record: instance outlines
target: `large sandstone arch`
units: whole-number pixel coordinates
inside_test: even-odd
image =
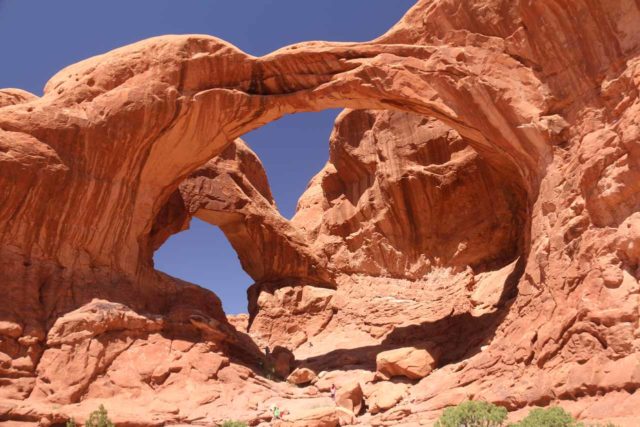
[[[400,110],[437,118],[461,134],[497,168],[503,168],[529,190],[535,189],[549,159],[549,130],[543,117],[545,105],[544,90],[530,71],[504,53],[487,47],[469,49],[376,42],[360,44],[304,44],[287,48],[262,58],[254,58],[211,36],[173,36],[147,40],[83,62],[63,70],[47,84],[43,98],[10,96],[0,118],[4,146],[11,151],[6,187],[17,203],[4,205],[1,237],[9,267],[4,272],[9,291],[23,299],[15,307],[5,308],[5,319],[20,323],[29,307],[39,306],[39,313],[26,323],[30,334],[42,337],[60,315],[97,297],[125,303],[137,310],[167,315],[178,324],[196,310],[222,325],[218,335],[230,336],[220,305],[215,296],[202,297],[199,290],[177,284],[152,269],[151,255],[163,238],[153,228],[181,181],[244,133],[288,113],[338,107]],[[51,374],[44,371],[39,377],[35,394],[60,401],[76,400],[90,385],[90,377],[79,380],[81,387],[61,393],[46,383]],[[31,393],[32,379],[18,378],[11,383],[18,393]],[[489,57],[501,64],[492,76],[483,65]],[[326,283],[332,276],[313,266],[316,276]],[[38,355],[25,372],[36,368]],[[18,353],[31,351],[26,345]]]
[[[484,159],[508,176],[518,177],[526,191],[530,235],[523,258],[524,273],[518,283],[519,293],[489,343],[466,360],[442,368],[410,391],[411,402],[401,408],[403,416],[415,419],[474,394],[516,410],[534,404],[563,403],[585,418],[638,415],[638,296],[639,236],[638,108],[639,6],[634,1],[502,1],[440,0],[419,2],[387,35],[366,44],[305,43],[285,48],[261,58],[252,57],[215,38],[204,36],[170,36],[147,40],[71,66],[51,79],[41,99],[17,90],[0,90],[0,231],[0,287],[11,303],[0,306],[0,349],[4,354],[0,395],[10,400],[0,417],[33,421],[50,409],[32,409],[41,398],[64,403],[103,394],[110,362],[121,368],[130,362],[118,359],[125,349],[101,355],[89,375],[62,379],[52,374],[79,362],[63,350],[87,344],[92,336],[71,311],[97,297],[126,304],[138,312],[161,315],[140,318],[116,305],[93,303],[82,309],[91,313],[92,325],[106,323],[97,343],[107,345],[118,332],[135,341],[136,351],[152,342],[148,355],[184,353],[198,360],[202,347],[166,348],[158,332],[193,343],[203,340],[188,324],[196,310],[204,315],[193,322],[223,354],[237,345],[251,354],[251,345],[228,328],[216,297],[153,271],[150,262],[154,246],[163,239],[153,227],[182,181],[244,133],[288,113],[338,107],[402,111],[437,118],[465,138]],[[146,382],[163,381],[175,366],[143,378]],[[233,410],[239,403],[225,400],[223,407]],[[32,396],[26,403],[15,403],[15,399]],[[245,387],[259,387],[249,379]]]
[[[48,83],[43,98],[6,108],[0,126],[17,137],[50,145],[48,161],[69,189],[70,212],[81,211],[99,203],[98,214],[65,231],[59,222],[70,222],[49,212],[38,213],[49,220],[46,229],[60,229],[63,235],[55,239],[6,233],[4,238],[29,252],[34,245],[55,256],[73,258],[76,250],[87,251],[96,262],[134,273],[139,266],[138,257],[150,258],[144,239],[150,229],[152,220],[183,177],[222,150],[234,138],[283,114],[342,106],[361,108],[397,108],[437,117],[467,137],[481,152],[492,153],[518,170],[533,189],[548,158],[548,139],[542,127],[544,110],[543,89],[527,69],[504,53],[483,49],[464,49],[383,44],[294,46],[261,58],[253,58],[214,38],[186,36],[153,39],[114,51],[106,56],[94,58],[63,70]],[[94,176],[95,189],[80,191],[71,189],[75,174]],[[493,73],[481,69],[488,57],[505,64]],[[110,220],[124,212],[130,217],[118,225]],[[25,203],[23,211],[37,212],[43,209]],[[489,81],[501,88],[501,92],[490,94]],[[499,112],[500,98],[513,100]],[[13,212],[14,218],[22,218],[21,212]],[[11,230],[22,228],[13,223]]]

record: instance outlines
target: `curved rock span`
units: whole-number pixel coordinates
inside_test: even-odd
[[[166,36],[146,40],[67,67],[49,81],[41,98],[17,89],[0,89],[0,284],[5,303],[0,305],[0,421],[51,424],[83,419],[102,402],[122,425],[211,424],[237,417],[256,425],[271,420],[270,406],[277,405],[289,413],[282,425],[421,425],[436,418],[442,409],[471,397],[507,406],[515,420],[530,407],[559,404],[582,419],[632,423],[640,417],[640,99],[640,4],[630,0],[423,0],[386,34],[368,43],[301,42],[257,59],[216,38],[205,36]],[[309,184],[291,221],[279,214],[259,159],[239,138],[245,133],[289,113],[344,107],[330,137],[330,160]],[[228,319],[213,293],[153,270],[152,254],[169,236],[187,228],[193,216],[222,228],[254,282],[249,291],[249,317]]]

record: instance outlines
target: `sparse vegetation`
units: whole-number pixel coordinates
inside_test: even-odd
[[[100,405],[99,409],[91,413],[89,419],[85,423],[85,427],[115,427],[115,424],[111,422],[109,418],[106,410],[103,405]]]
[[[98,409],[90,414],[89,419],[85,423],[85,427],[115,427],[115,424],[108,418],[108,414],[106,410],[102,404]],[[66,421],[66,427],[77,427],[76,423],[73,419]]]
[[[445,409],[439,420],[436,422],[435,427],[499,427],[503,426],[508,414],[506,408],[482,401],[467,401],[456,406]]]
[[[434,427],[501,427],[506,425],[505,422],[508,414],[505,408],[487,402],[479,401],[467,401],[456,406],[445,409],[440,418],[436,423]],[[552,407],[544,409],[537,408],[530,411],[526,418],[519,422],[514,424],[508,424],[509,427],[619,427],[612,423],[600,424],[585,424],[576,420],[567,412],[563,408],[557,407]]]
[[[538,408],[532,410],[523,420],[512,426],[516,427],[583,427],[583,424],[576,421],[570,414],[560,407],[552,407],[544,409]]]
[[[221,427],[247,427],[247,424],[244,422],[239,421],[227,420],[228,421],[224,421],[220,426]]]

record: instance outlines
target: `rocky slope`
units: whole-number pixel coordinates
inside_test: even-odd
[[[435,0],[418,2],[386,35],[364,44],[305,42],[256,59],[211,36],[167,36],[146,40],[70,66],[51,78],[41,98],[16,89],[0,90],[0,287],[7,303],[0,305],[0,422],[57,424],[71,416],[81,419],[103,402],[119,425],[212,424],[227,418],[243,418],[255,425],[270,419],[268,407],[275,402],[290,412],[284,425],[422,425],[437,417],[442,408],[473,397],[507,406],[515,419],[530,406],[560,404],[583,419],[612,420],[632,426],[640,415],[640,212],[640,99],[640,4],[629,0]],[[258,159],[237,137],[285,114],[334,107],[350,108],[339,117],[330,140],[330,160],[307,187],[292,222],[279,216]],[[255,282],[249,292],[250,318],[228,321],[215,294],[152,270],[152,254],[170,235],[186,228],[193,215],[222,228]],[[289,383],[269,380],[271,369],[283,376],[298,366]],[[338,406],[326,395],[334,383]],[[267,345],[274,351],[266,359],[259,349]]]

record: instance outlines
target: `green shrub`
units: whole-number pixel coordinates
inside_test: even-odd
[[[537,408],[530,411],[526,418],[513,426],[515,427],[583,427],[583,424],[575,420],[570,414],[560,407],[551,407],[545,409]]]
[[[445,409],[443,413],[435,425],[435,427],[498,427],[502,426],[507,417],[507,409],[484,401],[467,401],[456,406]]]
[[[230,420],[226,420],[228,421],[224,421],[220,426],[221,427],[247,427],[247,425],[245,422]]]
[[[85,423],[85,427],[115,427],[115,425],[109,420],[107,412],[103,405],[100,405],[99,409],[91,413],[88,420]]]

